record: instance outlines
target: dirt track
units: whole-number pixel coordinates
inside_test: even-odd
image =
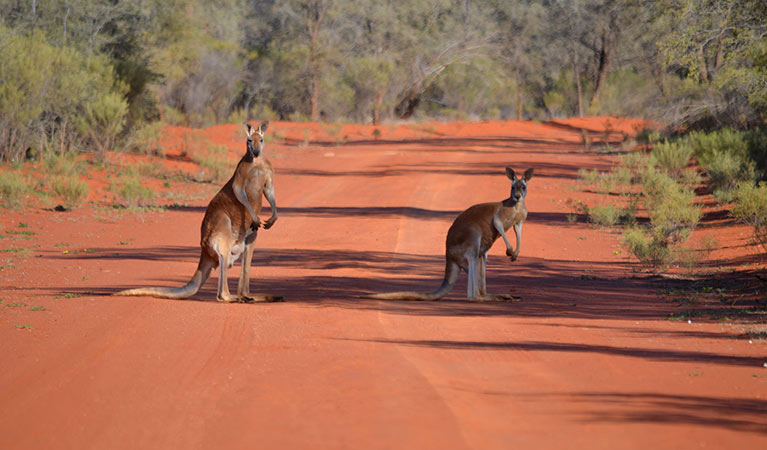
[[[610,157],[582,152],[580,129],[560,125],[510,123],[485,127],[428,130],[434,137],[395,135],[337,145],[328,142],[273,146],[280,218],[272,230],[260,232],[252,273],[252,291],[285,295],[285,304],[217,304],[213,279],[190,301],[109,297],[115,290],[146,285],[181,285],[193,274],[199,253],[199,226],[206,202],[165,211],[114,216],[89,206],[66,214],[35,210],[1,212],[0,225],[9,230],[23,220],[36,235],[31,241],[0,241],[0,248],[27,246],[26,255],[4,253],[14,264],[0,272],[0,339],[4,364],[0,376],[0,448],[474,448],[478,449],[543,448],[763,448],[767,443],[767,351],[764,341],[749,343],[730,325],[666,321],[669,308],[644,277],[636,277],[615,233],[567,221],[565,199],[582,195],[572,190],[579,168],[610,167]],[[465,274],[447,300],[434,303],[359,300],[360,293],[435,288],[442,278],[445,232],[458,212],[475,203],[504,199],[510,188],[503,169],[507,164],[518,170],[534,167],[520,259],[511,264],[497,242],[488,262],[488,291],[522,296],[518,303],[477,304],[465,301]],[[231,287],[236,283],[237,267],[229,273]],[[237,135],[234,125],[221,134]]]

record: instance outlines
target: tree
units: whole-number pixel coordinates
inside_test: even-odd
[[[764,40],[767,35],[767,11],[759,0],[728,1],[724,0],[672,0],[667,2],[666,13],[676,25],[670,33],[661,37],[659,44],[666,58],[667,67],[681,69],[682,75],[697,82],[705,90],[703,103],[689,108],[684,121],[693,122],[708,117],[742,126],[763,118],[767,111],[767,83],[764,78],[767,73],[767,45]],[[752,108],[750,117],[740,100],[744,100]]]

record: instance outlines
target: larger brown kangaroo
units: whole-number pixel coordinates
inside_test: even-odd
[[[247,137],[246,152],[239,162],[232,177],[214,197],[208,205],[201,226],[201,255],[197,269],[189,282],[181,287],[154,287],[125,290],[113,294],[127,296],[150,296],[176,299],[189,297],[197,293],[216,267],[220,267],[218,282],[217,299],[222,302],[236,302],[279,301],[283,298],[267,295],[251,295],[249,291],[249,271],[257,235],[261,222],[258,216],[262,206],[262,196],[265,196],[271,207],[272,215],[262,226],[266,229],[270,229],[277,219],[277,208],[273,181],[275,173],[270,162],[262,155],[264,147],[264,134],[270,122],[264,121],[255,129],[249,124],[244,124]],[[230,294],[227,282],[227,270],[242,255],[242,267],[236,296]]]
[[[499,202],[477,204],[470,207],[457,217],[448,231],[446,241],[446,265],[444,278],[440,287],[435,291],[428,293],[405,291],[368,295],[364,298],[392,300],[437,300],[448,294],[456,282],[461,269],[467,272],[468,277],[467,298],[473,301],[505,301],[517,299],[510,295],[491,295],[486,293],[486,267],[488,250],[500,236],[506,244],[506,254],[513,262],[517,259],[520,250],[522,226],[527,216],[525,201],[527,190],[527,184],[533,174],[533,168],[528,169],[521,178],[516,178],[515,173],[510,167],[506,167],[506,175],[512,181],[510,198]],[[505,233],[513,225],[516,238],[516,250],[514,250]]]

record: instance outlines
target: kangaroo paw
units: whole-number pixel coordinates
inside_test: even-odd
[[[521,297],[508,294],[500,294],[498,295],[486,295],[476,298],[475,301],[480,302],[516,302],[521,301]]]
[[[232,303],[241,302],[240,297],[236,296],[228,295],[224,295],[216,298],[218,301],[224,303]]]
[[[241,301],[245,303],[251,303],[272,302],[285,302],[284,297],[280,296],[275,296],[263,294],[258,294],[254,295],[241,296]]]

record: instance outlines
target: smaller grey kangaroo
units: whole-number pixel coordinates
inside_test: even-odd
[[[533,175],[533,168],[526,170],[522,178],[516,178],[513,168],[506,167],[506,175],[511,181],[511,192],[509,198],[500,202],[477,204],[462,212],[454,221],[447,234],[446,243],[446,262],[445,275],[441,286],[436,290],[429,293],[405,291],[367,295],[363,298],[391,300],[437,300],[448,294],[456,282],[461,269],[467,272],[468,276],[467,298],[472,301],[502,301],[515,300],[513,295],[492,295],[486,293],[486,267],[488,250],[500,236],[506,245],[506,255],[515,262],[519,254],[521,243],[522,226],[527,216],[525,201],[528,182]],[[516,238],[516,250],[514,250],[505,232],[513,226]]]

